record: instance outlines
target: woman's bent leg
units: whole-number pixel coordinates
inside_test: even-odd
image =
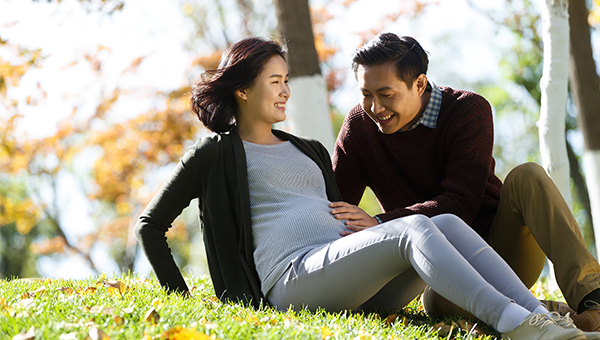
[[[372,297],[358,308],[359,311],[371,312],[376,311],[390,311],[402,309],[418,296],[426,286],[425,282],[420,277],[414,269],[415,268],[410,268],[395,277],[383,287]]]
[[[485,281],[481,276],[449,242],[429,218],[419,215],[414,215],[389,222],[348,236],[314,249],[292,266],[286,275],[268,294],[268,300],[282,310],[291,305],[298,307],[305,306],[312,310],[321,307],[327,310],[336,311],[346,309],[356,309],[372,297],[394,278],[412,267],[424,281],[454,303],[470,311],[488,324],[495,326],[501,313],[510,300]],[[403,294],[400,288],[397,294]]]
[[[537,307],[541,305],[541,302],[535,298],[511,268],[480,236],[461,219],[454,215],[446,214],[430,218],[445,236],[448,240],[482,277],[504,295],[512,299],[518,304],[522,306],[531,312]]]

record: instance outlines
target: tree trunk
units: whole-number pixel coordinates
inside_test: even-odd
[[[571,28],[570,35],[570,69],[569,67],[571,89],[576,107],[578,111],[578,124],[583,134],[585,151],[583,157],[584,168],[589,195],[595,235],[600,238],[600,78],[597,73],[592,51],[590,29],[588,21],[589,12],[584,0],[572,0],[569,6],[570,24]],[[600,244],[596,238],[596,246]],[[599,255],[600,247],[596,247]]]
[[[544,9],[542,14],[543,28],[544,58],[543,73],[540,83],[541,89],[541,108],[539,126],[540,150],[544,167],[559,189],[567,202],[571,204],[569,164],[565,141],[565,130],[566,108],[568,89],[569,37],[568,0],[546,0]]]
[[[317,52],[315,47],[310,15],[308,0],[275,0],[274,4],[278,23],[278,30],[288,47],[288,64],[290,75],[289,84],[292,94],[285,109],[288,119],[284,122],[283,127],[298,135],[317,139],[326,146],[331,154],[334,143],[333,129],[329,113],[329,109],[325,79],[321,74]]]

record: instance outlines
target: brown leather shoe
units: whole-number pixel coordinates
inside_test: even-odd
[[[577,328],[573,321],[570,317],[570,313],[566,313],[565,315],[560,315],[559,312],[554,311],[547,314],[557,325],[563,328]],[[600,340],[600,332],[596,332],[582,331],[586,338],[586,340]]]
[[[600,304],[594,301],[588,300],[584,304],[588,309],[580,313],[572,314],[571,317],[576,326],[582,330],[587,331],[600,331]]]
[[[547,307],[549,311],[553,312],[554,311],[563,316],[570,312],[570,317],[578,328],[586,332],[600,332],[600,304],[593,301],[586,301],[585,305],[588,309],[581,313],[577,313],[566,304],[567,303],[548,300],[541,300]]]
[[[564,302],[555,301],[551,300],[540,300],[547,308],[549,312],[557,312],[561,315],[565,315],[565,314],[570,312],[571,316],[576,313],[573,309],[572,309]]]

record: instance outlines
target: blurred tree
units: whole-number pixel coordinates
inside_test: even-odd
[[[568,64],[569,54],[568,50],[569,40],[568,0],[546,0],[542,10],[542,25],[544,49],[543,54],[543,74],[540,81],[541,95],[540,119],[538,123],[542,164],[548,174],[553,180],[569,205],[571,205],[571,195],[569,175],[569,162],[565,140],[565,128],[566,108],[568,89]]]
[[[500,134],[495,145],[494,155],[498,162],[497,169],[502,177],[525,157],[529,161],[539,162],[539,147],[537,125],[541,95],[539,84],[542,75],[543,45],[540,33],[540,15],[529,0],[513,1],[505,2],[505,10],[488,12],[469,1],[470,6],[485,15],[498,26],[499,30],[507,29],[513,34],[514,44],[501,53],[502,57],[500,67],[503,80],[493,84],[481,84],[477,90],[490,100],[495,110],[497,125],[507,124],[511,129],[496,129],[496,133],[509,130],[510,134]],[[579,162],[579,157],[567,137],[566,143],[573,189],[575,194],[572,206],[589,249],[595,254],[594,233],[592,223],[590,203],[586,183]],[[567,105],[566,129],[568,134],[578,134],[576,114],[572,109],[572,105]]]
[[[16,128],[18,121],[24,117],[19,112],[28,106],[34,106],[44,102],[46,93],[38,82],[39,93],[30,91],[25,101],[11,97],[11,90],[19,88],[21,79],[31,68],[41,68],[44,57],[40,49],[27,49],[0,38],[3,53],[0,59],[0,98],[4,111],[0,119],[0,179],[7,183],[21,183],[19,194],[11,193],[15,187],[11,184],[0,194],[0,227],[2,231],[2,275],[34,275],[30,260],[35,260],[35,256],[24,255],[49,256],[64,254],[77,254],[87,261],[93,272],[98,270],[91,254],[98,242],[104,243],[121,270],[132,270],[136,252],[136,242],[131,231],[135,221],[150,197],[143,189],[145,177],[163,166],[176,162],[182,154],[185,145],[190,143],[198,129],[187,109],[187,87],[171,91],[146,90],[145,96],[153,98],[156,106],[144,114],[130,119],[115,118],[110,112],[119,99],[137,95],[117,86],[112,90],[100,90],[101,99],[90,117],[86,117],[79,105],[73,105],[71,117],[60,122],[54,135],[42,138],[29,138]],[[82,185],[70,190],[81,191],[88,200],[97,228],[80,237],[69,236],[64,221],[64,178],[73,178]],[[110,57],[111,50],[99,44],[97,53],[86,53],[83,58],[92,72],[97,74],[102,89],[107,88],[108,77],[102,73],[104,58]],[[123,8],[123,2],[108,1],[80,1],[87,11],[101,11],[109,15]],[[82,158],[89,159],[94,153],[98,157],[87,174],[81,176],[75,169]],[[132,60],[130,66],[122,72],[121,77],[134,74],[144,58],[140,57]],[[174,241],[187,238],[179,220],[172,232]],[[73,61],[62,69],[75,67],[82,62]],[[24,254],[18,260],[9,254]]]
[[[600,79],[593,56],[590,31],[590,23],[594,20],[586,6],[585,0],[571,0],[569,4],[570,42],[570,66],[569,70],[573,97],[578,113],[577,117],[583,136],[585,149],[583,158],[587,185],[590,195],[590,202],[596,238],[596,245],[600,240],[600,195]],[[597,2],[596,8],[600,13],[600,9]],[[597,251],[600,252],[600,247],[596,247]],[[600,258],[600,253],[597,253],[598,258]]]
[[[37,214],[35,205],[31,200],[26,197],[26,191],[24,183],[18,180],[11,180],[4,178],[0,178],[0,279],[15,277],[28,277],[37,275],[35,264],[37,256],[32,250],[31,246],[38,233],[36,226],[38,222]]]
[[[284,38],[288,46],[289,84],[292,94],[288,102],[286,111],[288,118],[285,125],[289,127],[290,131],[298,135],[318,139],[326,146],[330,153],[333,151],[334,142],[332,125],[329,113],[329,106],[327,100],[327,89],[325,79],[321,73],[312,26],[308,0],[274,0],[279,32]]]

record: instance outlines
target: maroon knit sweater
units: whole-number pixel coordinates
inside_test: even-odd
[[[399,131],[390,135],[383,134],[359,105],[351,109],[345,120],[337,140],[332,160],[337,182],[343,198],[351,204],[358,204],[367,185],[374,191],[384,211],[379,217],[384,221],[417,213],[432,217],[444,213],[452,213],[460,217],[482,236],[487,234],[497,209],[502,183],[494,173],[495,162],[492,156],[493,142],[493,122],[491,108],[488,102],[476,93],[441,86],[442,102],[436,128],[432,129],[421,125],[410,131]]]

